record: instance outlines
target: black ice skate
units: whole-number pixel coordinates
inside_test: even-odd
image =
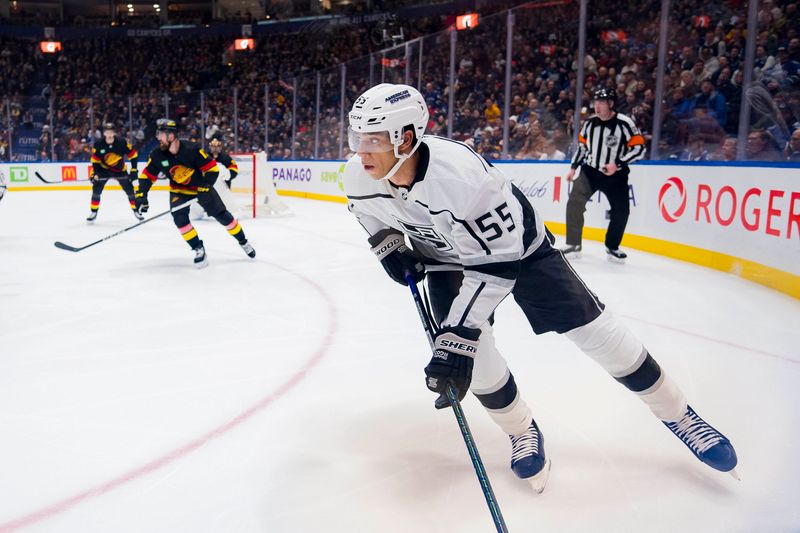
[[[132,210],[132,211],[137,220],[141,221],[144,220],[144,216],[141,214],[135,209]]]
[[[568,245],[560,250],[567,259],[580,259],[582,250],[582,245],[578,244],[579,245]]]
[[[533,419],[526,432],[518,436],[509,435],[512,444],[511,469],[519,478],[527,480],[538,494],[543,492],[548,479],[550,467],[550,460],[545,457],[543,437]]]
[[[624,264],[627,257],[627,254],[619,249],[611,250],[613,249],[606,248],[607,258],[610,261],[622,264]]]
[[[251,258],[255,258],[256,254],[256,252],[252,245],[248,242],[247,241],[244,243],[240,244],[240,245],[246,254]]]
[[[678,422],[663,422],[692,452],[702,462],[715,469],[724,472],[728,472],[735,478],[740,479],[735,469],[738,461],[735,451],[730,442],[725,436],[709,425],[693,411],[691,407],[687,405],[687,411]]]
[[[98,212],[96,211],[91,211],[90,215],[86,218],[86,221],[90,224],[94,223],[95,219],[96,220]]]
[[[194,249],[195,254],[194,263],[197,268],[205,268],[208,264],[207,258],[204,247],[202,245]]]

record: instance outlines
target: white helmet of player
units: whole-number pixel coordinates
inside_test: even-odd
[[[407,85],[383,83],[371,88],[357,98],[349,114],[348,143],[352,152],[384,152],[392,150],[398,161],[382,179],[389,179],[395,174],[405,160],[409,158],[419,147],[421,138],[425,131],[429,117],[429,113],[424,99],[417,89]],[[401,154],[398,150],[403,143],[403,133],[407,126],[412,126],[417,140],[409,153]],[[377,133],[383,135],[368,135]]]

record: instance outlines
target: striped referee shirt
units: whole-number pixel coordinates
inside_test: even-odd
[[[575,168],[584,164],[600,170],[606,165],[613,162],[622,167],[643,158],[646,152],[644,143],[644,139],[632,119],[624,114],[617,113],[606,122],[594,115],[585,121],[578,138],[579,142],[578,147],[571,161],[571,167]]]

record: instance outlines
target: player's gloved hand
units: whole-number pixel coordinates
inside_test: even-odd
[[[425,269],[417,254],[406,246],[403,235],[398,232],[390,230],[383,230],[369,239],[372,251],[380,261],[387,274],[396,282],[408,286],[405,276],[406,271],[410,272],[415,282],[421,281],[425,275]]]
[[[148,211],[149,207],[147,193],[143,192],[137,192],[135,195],[135,210],[138,214],[142,215]]]
[[[455,388],[459,400],[463,399],[470,385],[474,360],[477,352],[481,330],[464,327],[449,327],[444,327],[438,331],[434,340],[433,356],[424,370],[426,377],[426,385],[431,391],[439,393],[440,397],[445,394],[448,382]],[[447,407],[437,399],[436,408]]]

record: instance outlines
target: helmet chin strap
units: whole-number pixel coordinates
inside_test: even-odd
[[[414,154],[420,145],[420,141],[417,141],[415,145],[412,149],[408,154],[400,154],[398,151],[399,145],[394,145],[394,154],[398,159],[394,166],[390,169],[386,175],[378,181],[388,180],[394,176],[401,166],[405,160],[406,160]]]

